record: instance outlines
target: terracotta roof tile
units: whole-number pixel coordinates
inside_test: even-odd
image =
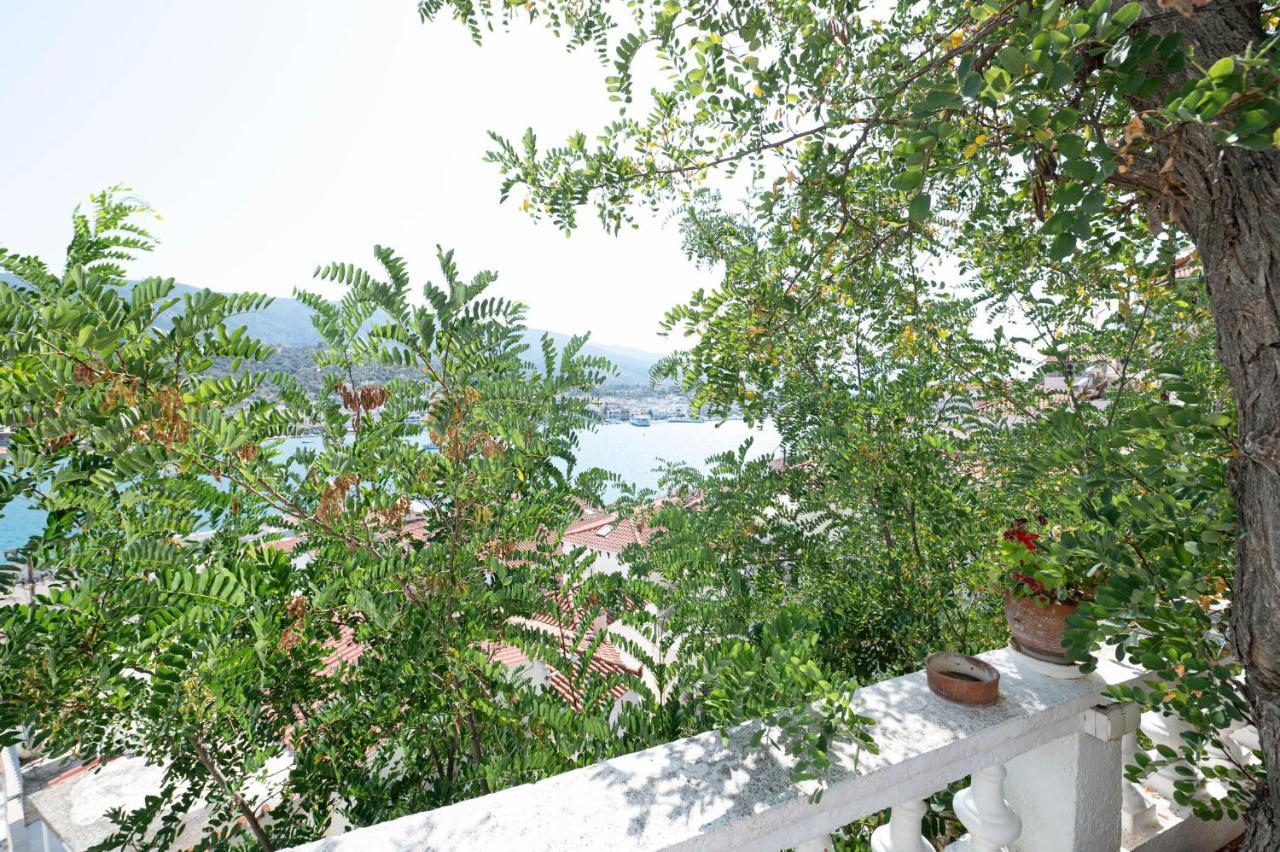
[[[583,515],[568,528],[564,536],[566,541],[597,550],[616,548],[611,552],[619,552],[631,543],[646,543],[658,528],[637,526],[633,518],[617,519],[618,515],[581,504]],[[582,632],[582,612],[574,603],[572,589],[546,596],[551,611],[531,615],[523,621],[559,633],[562,643]],[[334,676],[343,665],[357,666],[367,647],[354,639],[354,628],[341,624],[338,637],[324,643],[330,652],[322,659],[321,675]],[[605,637],[600,641],[587,665],[586,671],[601,677],[640,676],[641,669],[625,663],[618,649]],[[528,655],[516,646],[499,642],[485,642],[480,644],[491,661],[513,668],[530,663]],[[571,706],[580,711],[583,698],[565,675],[551,668],[547,684]],[[302,543],[303,537],[295,536],[264,542],[264,546],[290,553]],[[654,502],[655,509],[677,501],[690,508],[700,504],[701,494],[685,498],[667,497]],[[425,522],[415,519],[405,525],[405,535],[421,540],[425,533]],[[598,634],[596,628],[590,628],[583,635],[577,649],[584,652],[594,644]],[[625,682],[610,688],[606,695],[616,700],[630,691]],[[520,542],[513,547],[516,552],[536,549],[535,542]],[[595,532],[608,524],[617,524],[605,536],[599,536]]]
[[[263,546],[275,550],[281,551],[285,553],[291,553],[302,543],[303,539],[301,536],[291,536],[263,542]]]
[[[335,674],[343,663],[353,666],[358,663],[365,650],[365,646],[354,639],[354,630],[345,624],[339,627],[339,638],[332,640],[328,640],[324,645],[332,650],[322,661],[321,675],[328,676]]]
[[[562,540],[570,544],[599,552],[618,554],[632,544],[645,545],[660,528],[652,526],[633,516],[622,518],[616,513],[603,513],[588,507],[580,517],[566,529]],[[697,493],[684,497],[670,496],[656,499],[650,508],[654,511],[675,504],[682,505],[686,508],[695,508],[701,504],[702,494]]]
[[[576,533],[592,529],[607,523],[611,523],[617,516],[613,513],[607,512],[600,509],[583,505],[583,513],[565,529],[565,534]]]
[[[1176,278],[1187,278],[1198,274],[1202,271],[1198,257],[1194,252],[1190,252],[1174,261],[1173,266]]]
[[[548,677],[548,685],[567,703],[575,710],[580,712],[583,708],[583,700],[584,696],[581,691],[575,689],[569,679],[559,673],[555,673]],[[621,698],[631,691],[630,687],[624,683],[614,686],[605,693],[601,698],[610,698],[615,701]]]

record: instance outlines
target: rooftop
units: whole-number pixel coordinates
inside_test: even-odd
[[[649,525],[646,518],[654,511],[673,505],[682,505],[686,508],[693,508],[701,503],[701,494],[682,496],[669,496],[655,500],[651,506],[632,514],[625,515],[584,506],[581,516],[568,526],[563,535],[563,541],[566,545],[580,547],[599,552],[617,554],[632,545],[645,545],[660,528]]]

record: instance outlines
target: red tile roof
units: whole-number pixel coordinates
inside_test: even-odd
[[[618,519],[617,515],[611,513],[593,524],[572,532],[566,532],[563,539],[570,544],[601,552],[618,554],[631,544],[645,544],[653,533],[652,528],[638,526],[633,518]]]
[[[403,528],[403,532],[405,536],[421,541],[426,541],[426,531],[427,523],[425,519],[420,518],[416,518],[406,522]]]
[[[610,523],[616,518],[616,514],[594,507],[589,506],[582,502],[578,501],[582,509],[581,515],[566,528],[565,534],[577,533],[587,530],[593,529],[606,523]]]
[[[96,757],[84,763],[75,766],[57,775],[49,780],[45,786],[52,786],[59,784],[97,768],[101,762],[100,758]]]
[[[581,503],[583,514],[565,530],[564,541],[591,549],[617,553],[632,543],[645,544],[659,528],[638,524],[633,516],[618,520],[617,513],[600,510]],[[574,602],[572,592],[567,590],[547,597],[552,611],[534,614],[521,621],[559,635],[563,649],[581,632],[583,612]],[[601,638],[583,672],[606,678],[625,675],[639,677],[642,670],[624,662],[620,653],[607,637],[599,637],[601,625],[588,628],[578,646],[577,651],[585,651]],[[321,675],[334,676],[343,665],[356,666],[367,647],[354,639],[354,628],[341,624],[338,637],[324,643],[329,652],[321,662]],[[531,660],[522,650],[508,643],[487,642],[481,644],[491,660],[512,668],[527,664]],[[547,685],[576,710],[582,710],[584,697],[567,676],[549,666]],[[300,535],[264,542],[264,546],[291,554],[304,540]],[[701,502],[701,494],[683,498],[668,497],[653,501],[654,510],[676,502],[691,509]],[[405,523],[405,536],[423,540],[426,523],[418,518]],[[630,691],[626,682],[610,687],[606,695],[616,700]],[[512,548],[514,552],[536,549],[535,542],[520,542]],[[614,525],[605,536],[596,533],[607,525]]]
[[[617,512],[606,512],[590,507],[584,507],[583,514],[566,529],[563,539],[566,543],[598,552],[617,554],[633,544],[644,545],[662,528],[648,525],[645,518],[634,515],[621,518]],[[646,515],[672,504],[680,504],[687,508],[694,508],[701,503],[701,493],[685,497],[669,496],[655,500],[649,512],[641,513]]]
[[[1176,259],[1172,265],[1177,278],[1187,278],[1198,274],[1202,271],[1198,256],[1195,252],[1190,252]]]
[[[548,677],[548,685],[567,703],[577,711],[582,712],[584,695],[581,690],[576,690],[568,678],[558,673],[554,673]],[[624,683],[617,685],[605,692],[602,698],[610,698],[615,701],[620,699],[632,690]]]
[[[1071,395],[1065,391],[1043,391],[1027,398],[1014,401],[1007,398],[994,398],[980,399],[974,403],[974,410],[978,412],[989,412],[1007,415],[1025,415],[1035,411],[1068,407],[1071,401]]]
[[[582,673],[583,679],[594,677],[605,678],[620,677],[626,675],[637,677],[641,675],[641,668],[629,666],[623,661],[618,650],[607,637],[602,639]],[[547,685],[577,712],[584,708],[585,691],[577,688],[569,677],[548,664]],[[482,644],[490,660],[513,669],[529,664],[530,659],[524,651],[514,645],[498,642],[487,642]],[[624,681],[610,687],[600,698],[618,700],[632,690],[629,684]],[[594,643],[597,635],[596,631],[589,629],[579,646],[579,650],[586,650]],[[566,631],[561,635],[566,638],[577,634]]]
[[[301,536],[292,536],[262,542],[263,546],[275,550],[281,551],[287,554],[294,550],[302,543],[303,539]]]
[[[339,627],[339,635],[337,639],[329,640],[325,643],[325,647],[330,648],[331,652],[322,660],[321,674],[325,676],[332,676],[344,662],[352,667],[358,663],[366,647],[354,639],[354,630],[345,624]]]
[[[354,639],[354,629],[342,624],[338,637],[325,643],[331,651],[322,661],[321,675],[333,676],[344,663],[351,666],[357,665],[366,648]],[[559,618],[552,614],[537,614],[525,620],[546,628],[549,633],[558,634],[563,649],[579,634],[581,615],[572,609],[572,603],[568,595],[558,595],[553,598],[564,615]],[[641,668],[629,665],[623,660],[619,651],[605,635],[587,663],[586,672],[605,678],[624,675],[641,676]],[[528,655],[515,645],[499,642],[484,642],[480,644],[490,660],[511,668],[517,668],[530,662]],[[548,664],[548,685],[576,710],[581,711],[583,697],[567,677]],[[578,651],[585,651],[594,644],[599,634],[596,629],[588,629],[578,645]],[[616,699],[629,692],[629,687],[624,683],[613,687],[607,694]]]
[[[480,645],[487,653],[489,660],[511,668],[519,667],[529,662],[528,656],[519,648],[511,644],[492,642],[485,642]]]

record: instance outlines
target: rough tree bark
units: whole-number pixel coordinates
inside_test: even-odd
[[[1230,475],[1241,528],[1232,604],[1233,643],[1246,671],[1249,693],[1258,723],[1262,752],[1273,782],[1248,815],[1246,849],[1269,850],[1280,848],[1280,665],[1280,153],[1219,146],[1207,127],[1183,126],[1156,146],[1161,158],[1173,158],[1160,202],[1169,216],[1193,241],[1199,254],[1216,326],[1218,354],[1238,402],[1240,452]],[[1221,0],[1194,10],[1190,15],[1169,16],[1162,4],[1146,0],[1146,15],[1166,15],[1153,28],[1178,31],[1202,68],[1223,56],[1238,55],[1263,40],[1258,4],[1230,5]]]
[[[1221,152],[1201,175],[1210,203],[1196,210],[1199,192],[1177,214],[1177,220],[1197,244],[1216,323],[1218,353],[1237,398],[1240,452],[1230,474],[1242,532],[1236,546],[1238,562],[1233,586],[1232,623],[1234,648],[1245,666],[1250,696],[1256,714],[1265,762],[1274,779],[1280,780],[1280,154],[1237,150]],[[1280,849],[1280,785],[1273,780],[1268,795],[1250,818],[1251,849]]]

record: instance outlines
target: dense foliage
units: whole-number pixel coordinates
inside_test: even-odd
[[[650,657],[636,648],[660,678],[706,700],[665,705],[660,685],[625,672],[602,674],[590,663],[606,636],[597,626],[661,594],[652,585],[590,572],[590,555],[560,548],[559,534],[610,478],[575,466],[576,435],[590,424],[587,395],[606,375],[606,362],[579,354],[584,340],[531,352],[521,341],[522,307],[484,295],[493,273],[464,278],[448,251],[439,255],[443,284],[426,283],[414,301],[404,263],[390,249],[375,248],[376,274],[346,263],[323,266],[316,275],[343,288],[337,303],[303,292],[325,344],[314,356],[326,386],[312,394],[288,373],[263,371],[272,351],[227,323],[266,300],[199,292],[173,298],[173,282],[154,278],[126,287],[124,263],[152,242],[136,221],[143,207],[110,191],[74,217],[75,233],[62,275],[33,258],[0,254],[20,283],[1,285],[0,421],[15,428],[0,473],[0,504],[22,494],[50,513],[44,530],[20,552],[33,571],[51,578],[32,603],[0,606],[0,730],[53,758],[141,757],[164,770],[163,785],[134,813],[113,813],[119,829],[103,846],[225,848],[252,840],[267,850],[313,838],[334,826],[369,824],[542,777],[626,751],[764,715],[777,723],[770,740],[796,756],[796,780],[820,776],[832,740],[862,736],[851,684],[820,666],[802,620],[784,611],[750,638]],[[569,694],[538,686],[496,658],[500,648],[514,649],[560,676]],[[286,457],[278,440],[304,422],[322,424],[322,436]],[[386,384],[357,382],[370,369],[398,371]],[[632,618],[637,630],[651,630],[647,609]],[[229,376],[212,368],[230,358]]]
[[[1226,803],[1197,805],[1207,815],[1252,809],[1250,846],[1275,848],[1280,797],[1258,760],[1280,761],[1275,595],[1280,579],[1280,472],[1274,451],[1280,427],[1280,229],[1280,19],[1272,2],[1129,2],[791,2],[483,3],[425,0],[423,18],[452,14],[481,42],[487,28],[527,19],[600,56],[604,83],[621,108],[614,122],[548,146],[530,129],[518,141],[496,133],[489,157],[501,173],[501,192],[531,214],[571,231],[587,207],[610,232],[632,223],[642,205],[680,212],[691,257],[722,272],[721,285],[670,311],[666,328],[690,344],[664,365],[712,413],[734,406],[779,425],[795,470],[707,482],[710,510],[691,524],[685,547],[720,565],[724,595],[739,595],[743,618],[781,599],[798,600],[824,622],[832,662],[863,673],[900,670],[930,650],[988,639],[998,594],[1012,582],[1002,534],[1023,519],[1046,518],[1027,592],[1081,601],[1072,648],[1079,657],[1104,641],[1157,673],[1158,683],[1128,695],[1194,725],[1178,758],[1224,776],[1231,791]],[[1205,747],[1242,722],[1260,725],[1262,752],[1207,765]],[[676,553],[662,562],[668,573],[692,570]],[[759,573],[739,580],[730,566],[741,558]],[[764,541],[734,537],[759,523]],[[740,210],[722,200],[741,192]]]

